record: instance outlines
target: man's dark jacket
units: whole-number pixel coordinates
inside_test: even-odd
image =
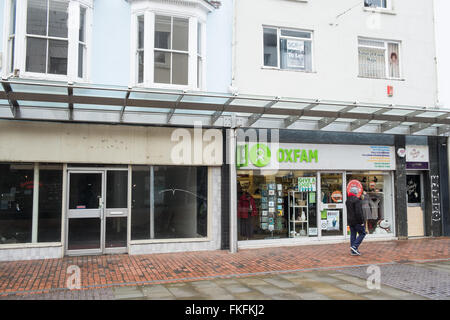
[[[354,195],[350,193],[346,201],[347,213],[347,223],[349,226],[353,226],[359,224],[364,224],[365,222],[364,216],[362,208],[362,204],[361,200]]]

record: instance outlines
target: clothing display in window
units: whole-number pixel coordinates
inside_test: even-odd
[[[370,203],[369,196],[367,195],[363,195],[362,200],[362,211],[363,209],[364,219],[367,220],[371,218],[372,212],[370,207]]]
[[[246,192],[245,191],[239,199],[238,208],[238,218],[245,219],[249,218],[249,216],[257,216],[258,212],[254,198],[248,193]]]
[[[253,234],[253,221],[252,217],[257,216],[258,212],[254,198],[247,192],[244,192],[239,199],[238,206],[238,217],[240,220],[240,230],[241,236],[247,238],[251,238]]]
[[[369,194],[370,215],[368,217],[369,220],[380,220],[384,219],[384,214],[383,205],[384,207],[383,200],[383,194],[369,193]]]

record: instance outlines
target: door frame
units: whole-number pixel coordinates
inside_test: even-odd
[[[66,212],[65,219],[65,237],[64,254],[68,256],[96,255],[111,254],[118,254],[128,252],[129,242],[130,216],[130,179],[130,166],[122,168],[112,167],[67,167],[66,196],[67,201],[65,207]],[[100,173],[102,176],[102,206],[100,209],[100,249],[84,249],[70,250],[68,249],[69,235],[69,219],[79,219],[88,218],[90,217],[77,217],[69,212],[74,209],[69,209],[70,203],[70,179],[71,173],[81,173],[89,174]],[[108,171],[127,171],[127,191],[128,195],[127,200],[127,207],[122,209],[126,209],[125,212],[120,215],[111,215],[109,211],[119,210],[121,209],[110,209],[106,208],[107,188],[107,175]],[[127,218],[126,247],[110,248],[105,248],[106,234],[106,218],[111,216]],[[92,211],[98,209],[91,209]]]
[[[318,192],[317,193],[318,197],[317,214],[317,224],[319,229],[318,236],[318,240],[344,240],[348,239],[347,230],[347,216],[346,207],[345,203],[347,198],[346,189],[346,171],[340,170],[322,170],[317,172],[317,188]],[[323,202],[322,204],[321,193],[321,174],[331,174],[333,173],[342,175],[342,188],[343,200],[342,204],[336,204],[336,209],[342,209],[342,216],[343,222],[342,220],[343,231],[342,229],[343,235],[330,236],[322,235],[321,222],[321,211],[325,209]],[[329,205],[325,205],[327,207]]]

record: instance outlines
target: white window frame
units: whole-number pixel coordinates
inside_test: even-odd
[[[14,61],[11,59],[16,59],[14,54],[14,50],[16,43],[16,32],[17,34],[16,27],[12,20],[13,20],[13,15],[17,15],[17,0],[9,0],[11,1],[5,1],[5,12],[8,12],[9,18],[7,22],[4,27],[5,28],[4,32],[6,41],[6,46],[4,46],[5,50],[5,54],[4,55],[5,61],[2,61],[2,65],[7,73],[13,73],[14,69]],[[13,14],[13,8],[12,3],[15,1],[16,7]],[[14,45],[11,44],[14,43]]]
[[[364,0],[360,0],[363,2],[362,5],[364,11],[380,13],[391,14],[395,14],[394,9],[394,5],[393,1],[395,0],[386,0],[386,8],[380,6],[368,7],[365,6]]]
[[[199,36],[197,31],[197,43],[200,47],[200,53],[198,49],[197,52],[197,89],[200,90],[205,86],[206,73],[204,72],[206,68],[206,48],[205,44],[206,28],[206,23],[199,21],[198,20],[197,25],[198,25],[197,30],[199,30],[200,28],[201,35],[200,39],[201,41],[199,45],[198,42]],[[202,68],[201,69],[199,74],[198,70],[198,59],[199,61],[200,59]]]
[[[271,66],[265,66],[264,61],[264,40],[262,43],[262,69],[268,69],[284,71],[290,71],[308,73],[315,73],[315,60],[314,58],[315,54],[314,49],[315,51],[314,40],[314,30],[286,27],[282,27],[266,25],[262,25],[262,34],[264,38],[264,29],[277,29],[277,67]],[[311,41],[311,70],[305,70],[289,68],[281,68],[281,61],[280,42],[281,38],[286,39],[291,39],[307,41]],[[310,33],[311,37],[309,38],[303,38],[299,37],[285,36],[281,35],[281,30],[285,30],[289,31]]]
[[[181,90],[206,91],[206,68],[207,64],[206,51],[206,42],[207,34],[206,25],[207,15],[213,8],[208,6],[205,1],[196,0],[188,1],[180,0],[180,3],[175,5],[170,0],[149,0],[145,1],[130,1],[132,18],[130,39],[131,43],[130,72],[129,87],[136,87]],[[188,63],[188,84],[184,85],[157,83],[154,80],[154,51],[165,51],[154,47],[155,20],[156,16],[167,16],[177,18],[189,19]],[[138,16],[144,15],[144,79],[143,83],[138,83],[138,62],[136,58],[138,38]],[[197,60],[198,56],[197,47],[197,33],[198,23],[202,23],[202,47],[203,59],[202,82],[200,88],[197,85]],[[172,50],[166,52],[177,52]]]
[[[364,8],[373,9],[390,10],[391,10],[391,0],[386,0],[386,7],[380,6],[375,6],[371,7],[373,6],[366,7],[365,4],[365,0],[361,0],[363,1],[363,4]],[[382,1],[384,0],[379,0]]]
[[[15,39],[14,62],[13,70],[19,70],[19,77],[23,78],[44,80],[72,82],[89,82],[90,80],[91,39],[92,35],[92,20],[93,0],[68,0],[69,4],[68,11],[68,34],[67,39],[57,38],[56,40],[68,40],[67,75],[62,75],[43,73],[30,72],[26,71],[26,61],[27,37],[41,38],[46,39],[53,39],[53,37],[34,35],[29,35],[26,33],[27,25],[27,14],[28,0],[18,0],[16,10],[16,26]],[[84,78],[78,78],[78,51],[79,37],[80,15],[80,5],[86,8],[86,36],[86,55],[84,63],[84,67],[86,71]],[[10,14],[11,6],[11,0],[5,0],[4,23],[4,34],[3,47],[8,49],[9,31],[9,27],[11,20]],[[2,77],[7,78],[14,76],[14,74],[9,67],[2,69]],[[11,56],[8,52],[3,56],[3,60],[7,67]]]
[[[80,4],[79,10],[79,14],[78,15],[80,20],[81,14],[81,9],[85,9],[85,17],[84,22],[85,26],[84,31],[84,41],[81,41],[79,37],[78,38],[78,46],[83,46],[83,50],[84,54],[83,59],[83,64],[82,77],[79,76],[79,51],[77,51],[77,81],[82,82],[83,80],[88,78],[87,76],[89,68],[87,67],[88,59],[88,51],[89,53],[88,46],[88,19],[89,9],[87,6]],[[81,27],[79,24],[79,28]]]
[[[403,74],[402,63],[403,59],[402,48],[402,42],[397,40],[389,40],[372,38],[364,37],[358,37],[357,40],[358,55],[357,56],[359,60],[359,48],[382,49],[381,47],[376,46],[364,45],[360,45],[359,41],[362,40],[379,42],[384,44],[385,66],[385,77],[383,78],[364,76],[360,74],[359,65],[358,68],[358,77],[362,78],[373,79],[378,79],[399,80],[403,80]],[[389,55],[388,50],[389,48],[388,44],[398,44],[399,73],[399,77],[390,77],[389,68]]]
[[[145,46],[146,26],[146,22],[145,15],[143,14],[137,14],[136,17],[136,33],[135,46],[136,48],[134,52],[134,57],[136,69],[135,75],[135,79],[134,80],[137,85],[141,85],[145,83],[146,76],[145,75],[145,52],[146,54]],[[139,18],[141,18],[142,16],[144,26],[143,30],[144,36],[142,47],[139,47]],[[139,81],[139,56],[141,52],[142,52],[144,56],[143,61],[144,59],[143,68],[144,66],[142,81]]]
[[[189,86],[189,66],[191,57],[190,58],[189,41],[192,41],[190,34],[190,22],[189,18],[176,16],[162,15],[157,14],[155,17],[159,16],[161,17],[170,18],[171,22],[170,39],[171,44],[170,45],[171,49],[167,49],[154,47],[153,49],[153,53],[160,52],[166,53],[170,54],[171,59],[170,60],[170,83],[164,85],[177,86]],[[186,51],[178,50],[173,49],[173,35],[174,19],[182,19],[188,21],[188,38],[189,36],[188,43],[188,47]],[[188,56],[188,80],[187,78],[188,83],[185,85],[177,85],[172,83],[173,81],[172,76],[173,78],[173,54],[180,54]],[[153,65],[157,64],[154,60]],[[154,80],[155,84],[159,84]],[[145,31],[144,36],[145,38]],[[154,73],[153,76],[154,78]]]

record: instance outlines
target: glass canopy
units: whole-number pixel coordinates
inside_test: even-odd
[[[107,123],[136,123],[148,125],[192,125],[199,122],[208,127],[243,127],[291,129],[296,130],[320,130],[331,131],[384,132],[431,135],[448,135],[450,131],[450,110],[444,109],[356,102],[332,101],[248,95],[239,95],[192,91],[146,89],[139,87],[135,88],[111,86],[70,84],[58,82],[43,82],[17,79],[1,80],[0,93],[0,119],[29,119],[45,121],[89,121]]]

